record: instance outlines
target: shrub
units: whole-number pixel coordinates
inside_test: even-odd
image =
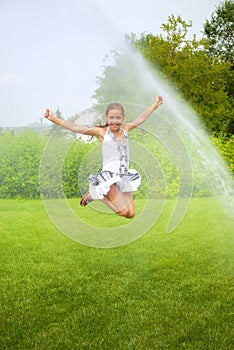
[[[10,132],[5,132],[0,135],[0,198],[39,198],[42,190],[44,196],[48,198],[57,198],[64,195],[69,198],[80,196],[88,189],[88,174],[100,171],[101,163],[101,150],[99,142],[85,143],[80,140],[67,140],[64,136],[58,135],[51,140],[49,150],[44,148],[49,137],[36,134],[29,129],[25,129],[23,133],[16,135]],[[161,198],[165,196],[169,197],[173,197],[177,196],[179,187],[179,180],[176,166],[167,151],[163,149],[162,145],[149,137],[149,135],[142,135],[135,133],[131,139],[135,140],[139,143],[143,143],[145,148],[149,150],[156,161],[156,165],[151,163],[144,154],[144,152],[137,152],[137,164],[131,162],[130,167],[136,168],[142,175],[142,184],[139,190],[135,194],[137,198],[153,197]],[[234,136],[228,138],[224,134],[217,137],[212,137],[211,140],[228,165],[231,172],[234,173]],[[198,166],[194,168],[193,180],[194,184],[193,196],[208,196],[211,194],[209,190],[209,176],[204,172],[204,168],[200,167],[199,158],[195,153],[194,158],[198,157]],[[40,163],[43,158],[43,173],[41,173],[41,184],[39,179],[40,171]],[[183,190],[185,191],[182,195],[186,196],[186,183]],[[147,175],[141,170],[147,168]],[[178,159],[180,159],[180,154],[178,149]]]

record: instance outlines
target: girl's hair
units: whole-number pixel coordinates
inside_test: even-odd
[[[120,103],[116,102],[112,102],[114,103],[111,103],[107,106],[106,111],[106,115],[105,113],[106,117],[110,111],[110,110],[115,109],[117,109],[121,111],[124,117],[125,113],[124,112],[124,108]]]
[[[124,108],[120,103],[116,102],[113,102],[109,104],[106,109],[105,116],[107,116],[110,111],[110,110],[115,109],[117,109],[121,111],[123,115],[124,116],[125,116],[124,109]],[[103,128],[108,126],[108,123],[103,124],[105,125],[99,125],[97,126]]]

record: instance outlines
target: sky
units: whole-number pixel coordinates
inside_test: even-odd
[[[181,16],[184,21],[192,21],[191,35],[195,34],[200,37],[206,19],[210,20],[211,15],[222,0],[198,0],[194,1],[182,0],[165,0],[161,1],[153,0],[87,0],[0,0],[0,45],[1,49],[0,62],[0,127],[9,127],[26,126],[39,121],[45,110],[48,107],[55,111],[59,108],[64,118],[68,118],[81,111],[92,106],[94,101],[91,97],[97,87],[97,77],[102,75],[105,56],[109,54],[112,49],[118,49],[123,42],[125,33],[150,33],[157,35],[162,32],[160,28],[161,24],[166,23],[169,15]]]

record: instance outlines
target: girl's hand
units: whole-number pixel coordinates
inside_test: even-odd
[[[155,102],[157,105],[158,106],[159,106],[163,103],[163,99],[162,96],[157,96]]]
[[[149,108],[150,111],[152,112],[156,110],[163,102],[163,100],[162,96],[157,96],[155,100],[151,106]]]
[[[47,108],[44,114],[44,117],[49,120],[52,121],[54,116],[52,110],[51,110]]]

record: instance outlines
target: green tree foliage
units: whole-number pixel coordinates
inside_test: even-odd
[[[210,55],[221,59],[224,61],[230,61],[234,66],[234,47],[233,43],[234,27],[234,4],[233,0],[224,0],[217,7],[215,11],[211,14],[211,19],[206,21],[204,25],[204,35],[208,38],[209,42],[209,46],[207,48]]]
[[[207,54],[208,41],[204,38],[197,40],[195,34],[192,39],[188,39],[188,31],[192,24],[184,21],[180,16],[176,17],[172,15],[168,18],[168,22],[162,25],[162,33],[158,35],[144,33],[139,35],[133,34],[127,37],[127,41],[140,52],[145,59],[149,62],[152,68],[172,85],[188,102],[197,112],[210,132],[217,134],[221,133],[234,134],[233,97],[230,93],[231,69],[231,63],[222,61]],[[128,101],[137,103],[141,103],[141,96],[145,87],[139,88],[140,84],[136,84],[139,71],[136,66],[129,64],[127,55],[115,52],[112,52],[112,63],[104,67],[103,75],[99,77],[97,82],[98,86],[93,97],[100,103],[113,100],[117,98],[123,102]]]
[[[122,54],[116,51],[112,50],[109,55],[106,56],[104,62],[104,68],[102,76],[97,77],[97,83],[98,87],[92,97],[100,104],[118,100],[118,101],[125,102],[131,101],[134,102],[138,101],[139,103],[140,96],[139,92],[136,88],[136,78],[139,73],[136,66],[133,63],[131,66],[131,57],[129,57],[127,53]],[[107,63],[111,61],[111,64]]]
[[[206,51],[207,43],[204,39],[198,40],[194,36],[192,40],[188,40],[187,36],[191,23],[186,23],[180,16],[176,18],[173,15],[168,18],[168,22],[162,25],[163,33],[155,36],[151,34],[142,34],[139,36],[132,35],[130,39],[134,45],[150,63],[155,68],[159,67],[162,73],[171,83],[176,89],[177,87],[186,99],[198,113],[210,131],[216,133],[223,132],[230,133],[234,132],[232,105],[232,98],[229,96],[227,86],[228,84],[227,77],[230,73],[230,62],[222,62],[217,59],[212,59],[208,56]]]
[[[204,37],[207,38],[209,44],[207,47],[207,52],[210,57],[220,61],[229,63],[229,69],[226,73],[226,87],[225,91],[227,91],[230,100],[232,105],[232,111],[234,108],[234,39],[233,41],[234,33],[234,4],[233,0],[225,0],[217,7],[215,12],[212,13],[210,20],[206,20],[204,27]],[[234,123],[233,118],[231,124],[231,130],[233,134],[234,128]]]
[[[218,137],[212,136],[211,140],[216,147],[219,151],[220,154],[222,155],[226,162],[229,166],[230,171],[234,174],[234,135],[230,136],[232,137],[227,137],[227,135],[222,135],[222,134]]]
[[[51,134],[55,133],[59,135],[63,133],[63,129],[58,127],[57,125],[52,123],[51,126]],[[59,108],[58,107],[55,113],[54,112],[55,116],[56,116],[61,119],[64,120],[64,119],[61,112]]]

